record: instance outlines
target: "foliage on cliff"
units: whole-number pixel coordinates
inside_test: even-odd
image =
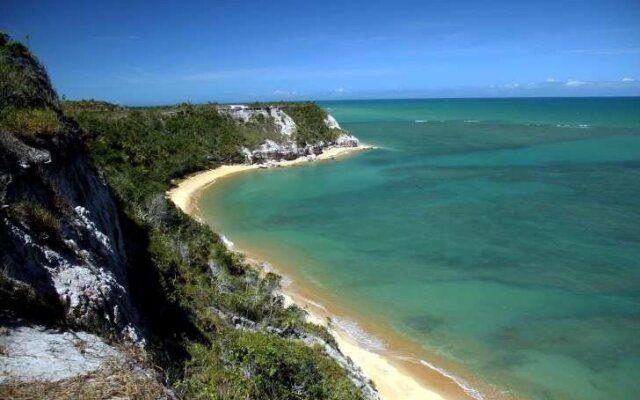
[[[278,291],[280,279],[272,273],[262,277],[237,254],[228,251],[214,231],[184,214],[166,200],[164,194],[173,179],[194,171],[215,166],[219,163],[239,160],[238,147],[249,140],[232,120],[219,114],[213,105],[148,108],[128,108],[97,101],[70,102],[63,105],[63,112],[42,65],[21,45],[2,35],[0,68],[18,78],[12,83],[1,74],[2,130],[18,135],[41,135],[47,131],[39,128],[25,134],[23,125],[10,125],[5,118],[17,110],[31,122],[29,110],[53,111],[65,135],[80,135],[93,161],[102,171],[117,199],[129,266],[129,285],[149,346],[158,362],[167,372],[167,380],[184,399],[359,399],[363,397],[346,372],[318,346],[308,346],[296,338],[306,334],[321,338],[331,345],[336,345],[325,329],[304,322],[304,312],[295,306],[285,307]],[[14,215],[51,237],[62,235],[57,217],[65,210],[48,209],[57,205],[51,201],[45,208],[41,204],[19,203],[8,208]],[[6,283],[0,274],[0,292],[10,297],[17,289],[13,282]],[[79,124],[81,131],[75,129],[75,123],[67,117],[72,116]]]
[[[89,147],[96,162],[109,178],[117,194],[128,201],[141,201],[165,190],[171,179],[181,177],[192,172],[216,166],[220,162],[241,162],[242,158],[238,150],[242,143],[242,138],[236,135],[234,122],[228,118],[220,115],[215,106],[194,106],[186,105],[169,108],[128,108],[103,104],[98,108],[95,103],[85,102],[68,102],[64,104],[65,113],[77,120],[89,136]]]
[[[313,144],[322,141],[332,141],[337,138],[339,131],[334,129],[330,129],[325,122],[328,113],[313,103],[283,103],[283,109],[287,114],[291,116],[296,123],[297,129],[295,136],[296,141],[301,145],[308,144]]]
[[[0,110],[9,107],[15,107],[34,108],[38,107],[56,109],[58,105],[58,98],[51,84],[45,68],[24,44],[11,40],[7,34],[0,32]]]
[[[284,332],[307,331],[333,341],[325,330],[303,322],[303,312],[296,307],[283,308],[282,300],[275,292],[279,286],[279,279],[271,273],[263,279],[237,255],[228,251],[217,236],[208,227],[194,221],[166,202],[163,193],[170,188],[171,180],[193,171],[215,166],[217,162],[238,160],[235,148],[242,140],[237,137],[233,121],[218,114],[213,106],[181,106],[181,109],[131,109],[119,108],[100,115],[75,111],[74,115],[88,135],[88,146],[95,161],[103,171],[130,218],[145,231],[148,243],[145,249],[159,275],[163,293],[190,314],[205,342],[190,340],[180,343],[188,352],[185,374],[181,377],[179,387],[187,397],[231,399],[250,398],[295,399],[356,398],[360,395],[341,369],[321,351],[271,333],[237,331],[222,315],[239,315],[260,327],[272,327]],[[318,396],[317,385],[323,386],[325,394]],[[229,348],[236,348],[235,353],[229,353]]]
[[[60,132],[62,128],[58,117],[59,103],[55,91],[51,85],[45,68],[29,50],[26,46],[19,42],[13,41],[5,34],[0,31],[0,129],[11,132],[30,135],[43,133],[47,134]]]
[[[342,131],[329,128],[325,122],[327,116],[327,112],[316,104],[312,102],[255,102],[250,105],[255,108],[271,107],[275,106],[280,108],[294,120],[297,128],[294,137],[295,141],[300,145],[311,144],[315,144],[321,141],[328,142],[334,141]]]

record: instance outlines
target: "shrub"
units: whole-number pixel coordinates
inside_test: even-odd
[[[28,225],[33,232],[39,234],[45,239],[56,240],[61,237],[62,227],[60,220],[49,210],[41,205],[30,201],[22,201],[12,206],[12,216]]]
[[[52,87],[45,68],[26,46],[19,42],[11,40],[7,34],[0,32],[0,110],[9,107],[25,107],[29,108],[40,107],[57,109],[58,105],[57,95]]]
[[[62,128],[56,112],[49,109],[35,109],[24,108],[20,109],[8,109],[3,111],[0,115],[0,129],[9,132],[25,135],[33,135],[54,134],[62,132]]]
[[[318,143],[320,141],[332,141],[336,139],[339,133],[338,130],[328,128],[324,121],[328,114],[321,108],[313,103],[284,103],[283,110],[296,121],[297,128],[295,136],[296,141],[301,145]]]
[[[191,359],[187,364],[188,376],[178,385],[187,397],[217,399],[267,398],[273,400],[323,400],[362,399],[362,395],[351,382],[342,369],[323,353],[319,347],[309,347],[298,341],[285,340],[275,335],[244,331],[227,332],[211,346],[196,344],[190,348]],[[220,368],[226,364],[227,369]]]

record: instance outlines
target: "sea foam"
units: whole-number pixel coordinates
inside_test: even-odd
[[[235,244],[225,236],[223,235],[221,235],[221,239],[223,243],[228,249],[232,249],[233,248]]]
[[[561,128],[574,128],[585,129],[590,128],[590,125],[588,124],[580,124],[576,125],[566,124],[557,124],[554,126]]]
[[[359,344],[368,349],[373,350],[384,350],[386,347],[382,340],[364,331],[357,322],[349,320],[339,319],[334,319],[333,323],[345,332]]]
[[[442,375],[450,379],[454,382],[467,394],[473,398],[479,400],[485,400],[485,397],[477,390],[471,387],[467,382],[460,378],[443,369],[436,366],[432,364],[427,361],[420,359],[419,362],[422,365],[437,372]]]

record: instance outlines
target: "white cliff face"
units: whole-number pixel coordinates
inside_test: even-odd
[[[267,140],[257,148],[253,150],[242,148],[242,153],[247,163],[264,163],[272,161],[287,160],[292,160],[301,157],[308,157],[312,160],[327,148],[334,147],[355,147],[359,146],[359,141],[355,136],[345,133],[338,136],[333,142],[321,142],[311,145],[300,146],[293,141],[287,141],[283,143],[278,143],[271,140]]]
[[[255,119],[258,115],[262,115],[263,117],[272,119],[275,124],[278,128],[280,134],[289,137],[295,133],[296,129],[296,125],[292,118],[279,108],[278,107],[250,108],[245,105],[233,105],[228,108],[228,113],[235,121],[247,122]]]
[[[333,147],[355,147],[359,146],[359,140],[354,136],[343,130],[334,141],[303,145],[297,144],[293,137],[297,128],[294,120],[281,109],[277,107],[251,108],[245,105],[232,105],[227,108],[220,108],[221,112],[226,113],[234,120],[245,123],[255,119],[259,115],[271,119],[278,128],[283,137],[281,141],[276,141],[268,139],[263,143],[254,149],[243,147],[241,151],[247,163],[266,163],[281,160],[290,160],[301,157],[307,157],[311,159],[322,153],[324,148]],[[324,122],[328,128],[342,130],[336,119],[328,113],[324,120]]]
[[[335,118],[330,114],[327,114],[327,116],[324,121],[327,126],[331,129],[341,129],[340,125],[339,124]]]
[[[292,140],[286,141],[282,143],[278,143],[272,140],[265,140],[265,142],[252,151],[243,147],[242,152],[245,156],[246,163],[259,163],[257,164],[267,163],[272,161],[291,160],[301,157],[308,156],[315,156],[322,153],[323,148],[328,147],[324,142],[320,142],[314,145],[299,146],[296,142]]]

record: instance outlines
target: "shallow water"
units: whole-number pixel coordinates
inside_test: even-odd
[[[640,98],[546,99],[361,101],[324,103],[341,124],[365,141],[381,147],[337,162],[245,174],[220,183],[204,194],[200,206],[205,217],[215,217],[215,225],[231,239],[274,249],[297,265],[296,275],[326,291],[359,316],[389,326],[500,388],[534,399],[637,399],[640,395],[640,128]]]

